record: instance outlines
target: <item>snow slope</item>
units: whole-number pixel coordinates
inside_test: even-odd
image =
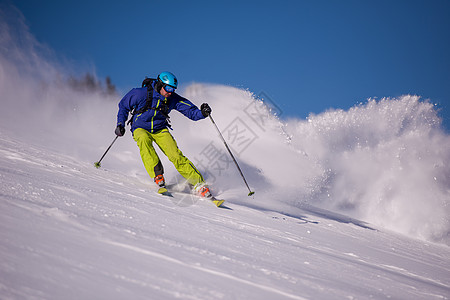
[[[275,210],[300,208],[307,204],[366,221],[378,226],[417,238],[450,245],[450,136],[443,132],[437,110],[431,102],[409,95],[378,100],[371,99],[348,110],[330,110],[317,115],[310,115],[308,119],[283,119],[283,111],[275,100],[261,92],[260,97],[248,91],[227,86],[195,83],[185,84],[180,77],[181,87],[179,92],[197,104],[208,102],[213,110],[213,116],[238,160],[252,189],[257,191],[255,202],[240,200],[238,196],[248,193],[214,128],[209,120],[192,122],[174,111],[171,115],[174,136],[183,153],[195,163],[216,193],[235,198],[239,203]],[[29,32],[22,15],[16,9],[0,11],[0,128],[7,130],[14,136],[31,143],[45,145],[46,149],[72,156],[83,162],[98,160],[114,137],[118,101],[129,90],[121,91],[119,95],[107,94],[92,81],[99,80],[77,81],[73,76],[81,71],[76,63],[62,63],[51,49],[40,43]],[[131,176],[146,184],[151,184],[140,159],[135,143],[128,132],[126,136],[118,140],[103,162],[109,169]],[[163,158],[167,177],[174,181],[181,180],[169,161]],[[138,77],[136,87],[145,76],[156,76],[149,73]]]
[[[227,203],[228,209],[219,209],[205,202],[189,203],[189,201],[175,202],[154,192],[150,185],[139,182],[133,177],[105,168],[96,170],[90,162],[83,162],[50,150],[41,145],[31,145],[2,130],[0,142],[0,203],[1,207],[0,238],[0,295],[3,299],[291,299],[448,299],[450,295],[450,248],[443,245],[428,243],[406,237],[345,216],[308,206],[285,213],[253,208],[236,203],[256,201],[242,196],[231,197]]]

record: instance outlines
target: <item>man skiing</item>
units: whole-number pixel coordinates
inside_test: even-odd
[[[187,99],[183,98],[175,92],[179,82],[173,73],[167,72],[161,72],[156,79],[145,79],[142,88],[134,88],[125,95],[119,103],[119,109],[117,117],[117,126],[115,132],[116,136],[124,136],[126,124],[130,111],[132,115],[130,120],[133,137],[137,144],[144,165],[149,175],[160,188],[165,188],[164,168],[153,146],[154,141],[172,163],[181,175],[191,184],[198,195],[207,198],[212,196],[201,174],[191,161],[183,155],[169,131],[170,125],[169,114],[171,110],[175,109],[190,119],[196,121],[206,118],[211,112],[210,106],[206,103],[202,104],[200,109]]]

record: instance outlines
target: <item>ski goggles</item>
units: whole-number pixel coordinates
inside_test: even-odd
[[[166,92],[171,93],[175,92],[176,88],[173,87],[169,85],[165,85],[164,88]]]

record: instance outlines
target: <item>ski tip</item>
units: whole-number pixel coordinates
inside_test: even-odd
[[[226,200],[221,200],[213,199],[215,200],[210,200],[218,207],[220,207],[225,201]]]
[[[255,194],[255,192],[254,191],[250,191],[248,195],[249,196],[251,196]]]
[[[97,169],[101,167],[101,166],[100,162],[95,162],[94,165]]]
[[[164,194],[169,192],[168,191],[167,188],[163,187],[162,187],[158,189],[158,193],[160,194]]]

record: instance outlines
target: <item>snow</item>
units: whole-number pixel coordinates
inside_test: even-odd
[[[252,208],[235,202],[256,202],[257,198],[245,199],[245,194],[237,198],[230,198],[225,209],[217,208],[206,202],[197,202],[192,205],[181,205],[157,194],[152,186],[138,181],[134,178],[106,168],[97,169],[89,162],[83,162],[50,150],[41,145],[31,145],[2,131],[0,141],[1,199],[0,295],[5,299],[205,299],[448,299],[450,290],[450,247],[403,236],[345,216],[309,206],[286,213]]]
[[[347,110],[329,110],[304,120],[278,118],[282,111],[272,99],[260,99],[250,92],[229,86],[195,83],[182,86],[180,93],[198,104],[208,102],[213,109],[213,116],[236,157],[255,195],[248,198],[248,191],[209,119],[194,123],[175,112],[171,114],[173,134],[184,154],[192,160],[208,181],[214,194],[227,200],[225,209],[190,196],[173,198],[158,195],[140,160],[139,152],[129,133],[118,139],[97,169],[93,166],[113,140],[119,96],[96,90],[88,92],[69,86],[67,82],[74,68],[55,61],[51,50],[42,45],[29,33],[20,16],[2,14],[0,21],[0,180],[0,299],[413,299],[450,299],[450,136],[441,130],[438,114],[433,104],[411,95],[369,101]],[[169,183],[182,183],[181,178],[165,157],[161,155]]]

